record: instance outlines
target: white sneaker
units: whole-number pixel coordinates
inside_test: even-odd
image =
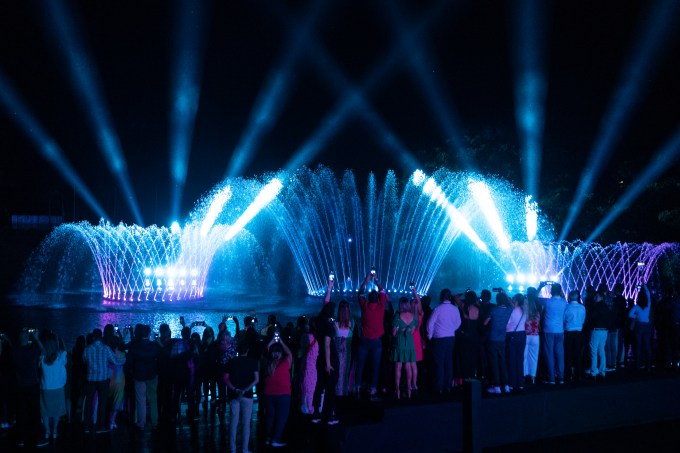
[[[487,393],[494,394],[498,394],[502,393],[500,387],[498,386],[492,386],[487,389]]]

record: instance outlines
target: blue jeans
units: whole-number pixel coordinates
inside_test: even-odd
[[[266,419],[266,432],[273,442],[282,442],[283,435],[290,409],[291,399],[291,395],[265,395]]]
[[[450,337],[434,338],[431,340],[432,350],[432,356],[434,363],[434,390],[441,391],[451,389],[453,377],[453,352],[455,344],[455,337]]]
[[[549,381],[562,380],[564,376],[564,333],[545,333],[544,349],[546,361],[546,370],[547,374],[546,379]]]
[[[355,387],[360,388],[363,382],[363,373],[367,360],[371,368],[371,372],[370,389],[372,393],[377,389],[378,381],[378,373],[380,365],[382,350],[382,339],[369,339],[361,338],[358,353],[355,375]]]

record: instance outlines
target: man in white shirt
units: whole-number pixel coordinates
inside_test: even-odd
[[[450,289],[443,289],[440,294],[440,303],[433,311],[429,319],[427,326],[427,335],[432,347],[432,354],[434,373],[434,389],[439,392],[450,391],[452,385],[453,375],[453,353],[455,341],[455,331],[461,326],[461,320],[459,308],[455,306],[451,303],[452,295]]]

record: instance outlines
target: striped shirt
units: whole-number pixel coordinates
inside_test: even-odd
[[[86,348],[83,354],[83,360],[88,365],[87,370],[87,381],[101,381],[109,379],[109,371],[108,364],[121,365],[125,364],[125,356],[123,355],[118,359],[111,349],[100,341],[96,341]]]

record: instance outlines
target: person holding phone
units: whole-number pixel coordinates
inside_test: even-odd
[[[268,350],[264,364],[264,401],[266,409],[266,416],[265,420],[266,434],[272,447],[282,447],[286,445],[282,440],[290,409],[291,391],[291,379],[290,370],[292,363],[292,353],[284,341],[274,342],[273,336],[266,346]]]
[[[375,268],[372,268],[363,281],[359,291],[359,302],[361,309],[361,336],[355,372],[355,390],[358,395],[361,389],[364,369],[368,361],[370,367],[371,375],[369,383],[370,399],[378,398],[377,390],[382,349],[382,339],[385,333],[384,326],[385,311],[388,300],[387,295],[379,281]],[[379,290],[371,290],[365,299],[364,294],[366,285],[372,280]]]
[[[336,387],[338,382],[339,360],[335,339],[336,335],[336,329],[334,316],[335,308],[335,303],[330,301],[330,295],[334,281],[329,279],[328,287],[324,304],[317,318],[317,340],[319,344],[319,354],[317,360],[317,380],[313,399],[314,413],[311,423],[318,423],[323,420],[330,425],[336,425],[338,421],[335,416],[336,396]],[[323,413],[320,412],[322,400],[323,393]]]

